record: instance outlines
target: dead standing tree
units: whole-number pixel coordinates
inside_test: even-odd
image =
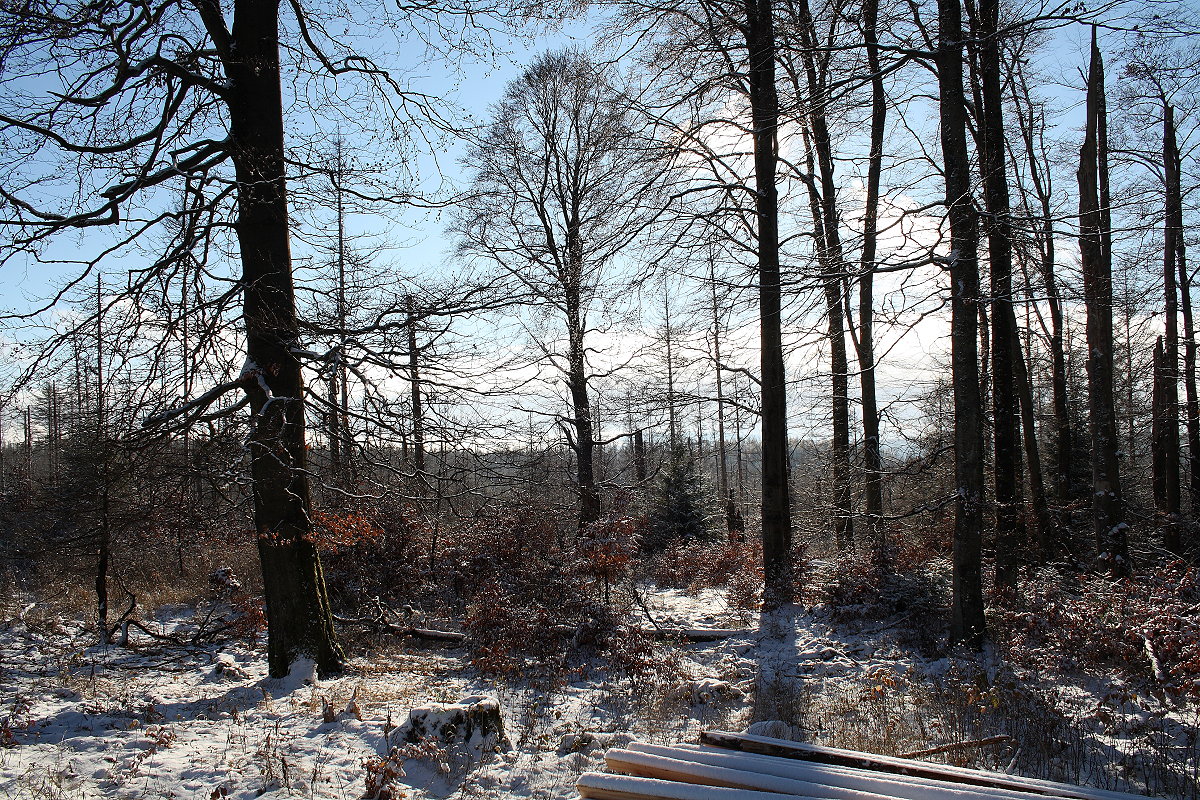
[[[1088,354],[1087,369],[1091,418],[1093,492],[1092,505],[1096,542],[1100,556],[1115,574],[1126,575],[1130,570],[1124,504],[1120,480],[1118,439],[1115,413],[1112,314],[1111,248],[1108,219],[1108,154],[1103,63],[1093,29],[1090,65],[1087,80],[1087,119],[1078,172],[1080,233],[1079,243],[1084,284]]]

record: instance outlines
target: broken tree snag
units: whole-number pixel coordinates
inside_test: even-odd
[[[483,695],[473,695],[462,699],[455,703],[435,703],[411,709],[407,723],[396,734],[404,741],[410,743],[432,740],[448,745],[487,750],[499,745],[508,747],[499,703],[496,698]]]
[[[1097,551],[1101,562],[1113,575],[1122,576],[1129,574],[1128,528],[1120,479],[1120,445],[1117,433],[1114,388],[1111,255],[1107,195],[1108,176],[1104,72],[1102,59],[1093,28],[1087,87],[1085,136],[1077,175],[1079,191],[1079,243],[1086,321],[1088,394],[1092,448],[1092,509]]]
[[[993,789],[1009,790],[1048,797],[1076,800],[1134,800],[1135,795],[1076,786],[1049,781],[917,761],[907,759],[813,745],[779,739],[720,731],[702,731],[699,738],[702,744],[741,752],[799,760],[840,767],[894,774]]]

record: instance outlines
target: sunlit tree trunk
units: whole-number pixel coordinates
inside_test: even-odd
[[[752,124],[757,232],[761,376],[762,468],[762,527],[764,570],[764,603],[768,608],[790,603],[795,595],[791,559],[792,536],[790,507],[786,388],[786,373],[783,353],[779,233],[779,206],[777,181],[779,101],[776,84],[776,49],[772,0],[745,0],[745,24],[743,29],[748,53],[747,73]]]
[[[248,369],[255,379],[250,392],[254,428],[249,440],[255,521],[268,623],[268,665],[271,676],[285,676],[298,658],[314,658],[320,673],[336,673],[342,669],[342,653],[336,642],[320,561],[313,539],[301,366],[296,353],[298,328],[290,252],[278,38],[278,8],[275,0],[236,0],[226,63],[231,149],[238,187],[238,217],[236,228],[241,254]]]

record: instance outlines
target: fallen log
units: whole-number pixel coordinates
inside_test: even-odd
[[[661,640],[684,640],[694,643],[721,641],[731,638],[755,636],[756,631],[748,629],[718,629],[696,628],[656,628],[655,630],[646,632]]]
[[[966,749],[970,749],[998,744],[1012,742],[1012,737],[1007,735],[998,735],[975,740],[952,743],[930,748],[898,754],[897,758],[908,759],[918,758]]]
[[[397,636],[407,636],[426,640],[460,644],[465,641],[465,634],[461,632],[438,630],[394,625],[384,620],[357,618],[350,618],[335,616],[335,621],[344,624],[357,624]]]
[[[1146,800],[1138,795],[1082,787],[1042,780],[859,752],[752,735],[720,731],[701,731],[701,743],[719,748],[879,772],[904,775],[975,786],[1002,789],[1029,794],[1074,800]]]

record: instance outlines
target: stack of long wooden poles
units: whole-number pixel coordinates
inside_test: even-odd
[[[821,747],[765,737],[706,730],[701,736],[701,744],[668,746],[636,743],[606,752],[606,765],[614,774],[588,772],[580,776],[577,786],[581,797],[593,800],[781,800],[781,796],[834,800],[967,800],[974,797],[989,800],[1030,800],[1031,795],[1072,800],[1144,800],[1133,795],[917,761]]]

